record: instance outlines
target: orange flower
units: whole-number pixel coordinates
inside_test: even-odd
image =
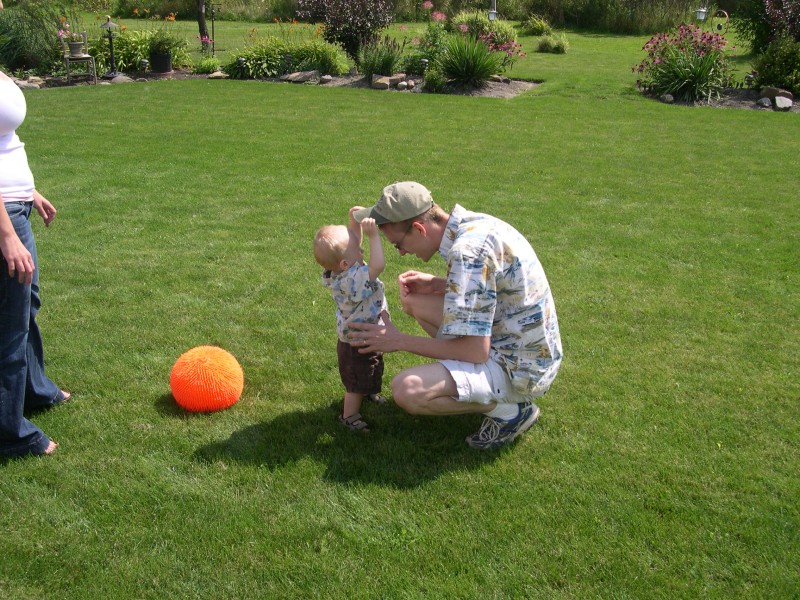
[[[133,10],[133,14],[137,16],[139,15],[139,9],[138,7],[134,7]]]
[[[66,17],[61,15],[60,20],[62,23],[66,22]]]

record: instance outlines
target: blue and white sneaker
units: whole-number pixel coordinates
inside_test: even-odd
[[[531,402],[519,403],[519,415],[510,421],[501,420],[490,417],[485,418],[478,432],[467,437],[465,441],[472,448],[485,450],[498,448],[512,441],[518,436],[529,429],[537,420],[540,414],[540,408]]]

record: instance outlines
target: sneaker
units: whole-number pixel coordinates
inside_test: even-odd
[[[540,410],[538,406],[530,402],[520,403],[518,416],[508,422],[490,417],[485,418],[479,431],[467,437],[465,442],[471,447],[477,449],[493,449],[498,448],[512,441],[518,436],[529,429],[539,418]]]
[[[369,400],[377,404],[386,404],[387,401],[386,398],[379,393],[375,394],[372,394],[368,395]]]
[[[341,414],[338,418],[340,424],[350,430],[365,433],[369,433],[369,428],[367,423],[361,417],[360,413],[357,413],[345,419]]]

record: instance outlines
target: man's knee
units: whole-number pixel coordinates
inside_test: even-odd
[[[403,372],[394,377],[391,384],[394,401],[397,405],[409,414],[420,414],[424,403],[424,395],[422,387],[422,381],[420,377],[411,373]]]

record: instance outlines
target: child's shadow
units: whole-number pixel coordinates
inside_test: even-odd
[[[463,439],[480,425],[481,420],[476,415],[442,418],[412,417],[393,405],[364,407],[364,416],[372,431],[366,434],[349,431],[337,423],[338,400],[333,405],[311,411],[287,413],[265,422],[247,427],[232,434],[229,439],[201,447],[196,452],[196,457],[204,461],[231,460],[261,465],[273,469],[307,457],[327,464],[325,478],[332,481],[372,483],[405,488],[415,487],[434,479],[443,473],[479,467],[495,459],[500,453],[476,451],[467,447]]]

